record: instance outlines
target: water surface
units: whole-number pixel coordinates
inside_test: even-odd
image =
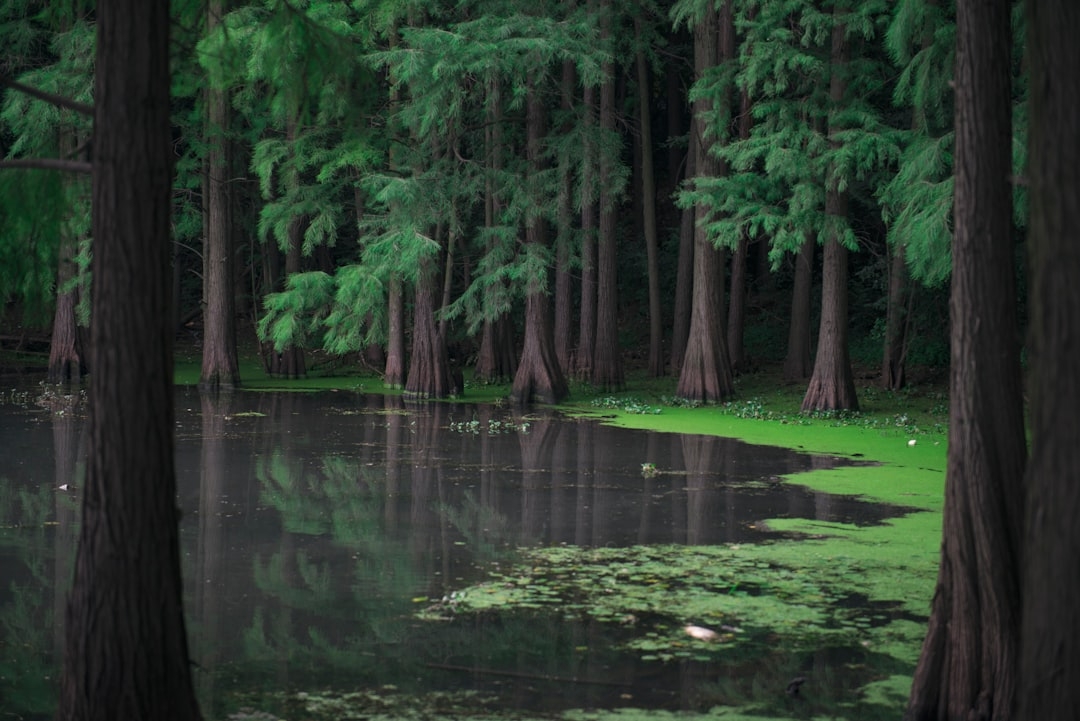
[[[482,617],[450,623],[421,622],[415,611],[513,562],[515,549],[539,545],[611,546],[742,543],[774,539],[765,519],[795,517],[869,524],[902,511],[781,482],[783,476],[849,462],[713,437],[625,430],[543,411],[524,415],[507,408],[461,404],[405,404],[400,398],[344,393],[239,393],[217,400],[185,388],[177,394],[177,463],[186,600],[198,691],[208,719],[234,711],[243,693],[364,689],[387,693],[475,690],[478,705],[544,710],[628,705],[696,709],[716,702],[716,686],[751,685],[762,664],[650,664],[614,650],[624,631],[601,623],[541,617]],[[51,413],[33,405],[5,403],[0,411],[0,714],[47,717],[51,709],[64,598],[72,567],[85,440],[79,413]],[[826,649],[811,658],[767,659],[779,677],[808,664],[844,668],[851,656]],[[841,687],[856,685],[858,673],[836,677]]]

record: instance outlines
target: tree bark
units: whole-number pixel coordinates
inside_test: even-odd
[[[617,161],[611,154],[609,148],[601,151],[599,163],[600,205],[599,229],[597,247],[597,302],[596,339],[590,380],[597,389],[603,391],[616,391],[622,389],[624,382],[618,336],[617,277],[617,250],[616,225],[617,199],[611,189],[612,179]],[[605,79],[600,88],[600,131],[607,136],[615,135],[615,93],[614,62],[606,62],[603,66]],[[602,38],[610,37],[610,0],[603,0],[601,10],[603,19]]]
[[[597,237],[597,206],[594,191],[598,150],[587,139],[582,168],[581,253],[581,288],[579,316],[579,330],[575,374],[578,378],[588,380],[592,377],[597,321]],[[595,124],[596,88],[587,85],[583,91],[584,119],[586,139],[591,131],[591,126]]]
[[[672,338],[670,359],[671,373],[678,376],[681,372],[689,333],[694,261],[694,229],[695,207],[688,207],[681,211],[674,306],[672,326]],[[691,123],[685,174],[686,179],[694,177],[696,173],[695,159],[699,152],[697,146],[699,142],[698,123],[692,119]]]
[[[787,349],[787,353],[783,368],[783,376],[786,381],[802,381],[809,378],[812,370],[811,339],[811,304],[812,274],[816,244],[812,235],[808,233],[795,257],[795,268]]]
[[[208,88],[206,92],[207,112],[207,156],[205,161],[204,190],[206,220],[204,248],[204,291],[202,360],[199,387],[209,390],[229,390],[240,384],[235,325],[234,265],[232,195],[228,181],[232,165],[229,134],[230,112],[227,90]],[[207,5],[207,34],[211,33],[224,15],[224,3],[220,0],[210,0]]]
[[[688,339],[676,392],[678,397],[701,402],[718,402],[733,396],[734,388],[722,326],[721,298],[723,294],[722,253],[711,244],[704,226],[710,210],[699,202],[695,210],[692,305]],[[710,7],[694,29],[695,72],[699,78],[720,61],[719,38],[733,32],[730,0],[725,0],[720,13]],[[704,178],[723,174],[727,170],[709,153],[710,136],[706,118],[712,115],[711,101],[700,97],[695,102],[695,128],[699,139],[695,161],[696,176]],[[724,60],[733,58],[733,47],[725,47]]]
[[[730,293],[727,328],[727,340],[730,363],[733,374],[738,374],[746,364],[744,341],[744,335],[747,300],[747,279],[749,239],[745,231],[740,234],[739,241],[732,255]],[[744,140],[749,138],[751,126],[751,112],[749,95],[743,90],[740,94],[740,110],[738,119],[739,139]]]
[[[901,390],[906,382],[905,371],[908,319],[908,302],[910,295],[907,279],[906,253],[903,246],[898,246],[894,250],[889,263],[886,320],[882,369],[882,386],[889,390]]]
[[[119,720],[148,719],[188,721],[201,718],[193,690],[182,603],[174,447],[170,251],[170,208],[172,188],[168,4],[126,0],[101,0],[96,7],[97,29],[92,227],[95,240],[89,426],[90,446],[83,497],[82,523],[66,625],[68,632],[56,719]]]
[[[451,394],[451,386],[448,359],[445,344],[438,332],[434,314],[434,299],[437,280],[431,257],[421,261],[415,294],[413,327],[409,369],[404,390],[405,396],[417,399],[444,398]]]
[[[555,354],[548,308],[548,298],[543,277],[533,277],[528,280],[526,295],[525,336],[521,359],[512,385],[511,398],[518,405],[534,401],[545,403],[558,403],[568,396],[568,388]],[[526,101],[526,118],[527,158],[534,173],[542,170],[541,142],[544,134],[545,122],[542,102],[534,88],[530,87]],[[526,225],[525,252],[543,254],[546,242],[544,220],[533,213]]]
[[[643,50],[638,50],[636,57],[639,109],[642,184],[641,191],[644,236],[646,245],[649,309],[649,341],[648,374],[653,377],[661,377],[664,373],[663,346],[663,325],[659,278],[658,239],[656,209],[656,188],[653,149],[648,63]],[[642,36],[642,22],[640,18],[635,18],[635,29],[639,42]]]
[[[802,412],[820,410],[858,410],[858,405],[848,347],[848,265],[847,250],[839,238],[836,228],[846,222],[848,201],[846,191],[834,186],[826,189],[826,215],[830,217],[833,228],[824,248],[822,290],[822,305],[814,367],[802,405]],[[848,56],[842,14],[846,11],[839,4],[834,10],[834,26],[832,31],[830,95],[834,107],[843,102],[847,87],[845,74]],[[831,125],[829,131],[831,136],[840,129]]]
[[[558,202],[555,265],[554,322],[554,339],[556,355],[564,375],[572,372],[572,329],[573,303],[571,261],[571,248],[573,232],[573,165],[576,159],[565,157],[560,159],[560,188]],[[574,104],[574,90],[576,83],[576,75],[572,61],[566,60],[563,64],[561,99],[562,110],[569,116]],[[571,121],[567,121],[564,132],[572,131]]]
[[[911,719],[1009,719],[1013,712],[1020,619],[1019,548],[1024,499],[1021,483],[1026,453],[1021,394],[1011,218],[1011,187],[1010,2],[960,0],[957,5],[955,193],[951,299],[950,428],[940,569],[927,634],[915,672],[906,718]]]
[[[1080,403],[1080,384],[1075,363],[1080,327],[1080,208],[1076,201],[1080,188],[1080,139],[1076,132],[1076,118],[1080,116],[1080,87],[1074,69],[1080,67],[1080,11],[1071,0],[1027,0],[1027,56],[1030,67],[1029,165],[1030,199],[1030,301],[1031,455],[1026,474],[1027,513],[1023,559],[1023,603],[1017,719],[1074,718],[1080,703],[1080,583],[1076,572],[1080,549],[1080,477],[1080,425],[1075,414]]]
[[[61,227],[58,249],[58,266],[56,284],[57,294],[53,320],[48,369],[48,383],[53,384],[67,384],[78,385],[85,370],[82,346],[78,329],[77,314],[79,291],[74,285],[78,272],[76,262],[78,250],[78,238],[66,227]],[[77,148],[76,138],[70,129],[61,129],[59,139],[60,154],[63,158],[69,155]],[[64,178],[63,183],[82,182],[72,178]]]
[[[399,389],[404,387],[405,379],[405,325],[404,302],[402,284],[400,278],[394,274],[388,281],[387,311],[388,315],[387,326],[387,348],[384,371],[384,386],[388,388]]]

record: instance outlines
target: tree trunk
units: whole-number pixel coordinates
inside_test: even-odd
[[[1011,719],[1016,683],[1020,610],[1018,546],[1023,515],[1022,477],[1025,459],[1011,219],[1010,1],[980,2],[960,0],[957,5],[955,194],[951,300],[950,427],[940,568],[927,634],[915,672],[907,714],[908,719]],[[1060,657],[1049,662],[1060,672]]]
[[[388,388],[399,389],[404,387],[405,379],[405,325],[404,302],[402,284],[400,278],[394,274],[388,283],[387,312],[388,316],[387,325],[387,348],[384,372],[384,386]]]
[[[548,309],[548,300],[543,277],[532,277],[527,281],[524,348],[511,389],[511,398],[517,405],[535,401],[543,403],[558,403],[568,396],[568,388],[555,354]],[[543,170],[541,151],[545,122],[542,101],[530,86],[526,102],[527,158],[534,173]],[[533,214],[526,224],[526,253],[542,253],[546,242],[544,220]]]
[[[648,375],[659,378],[664,373],[663,350],[663,325],[659,279],[658,239],[656,211],[656,190],[653,149],[648,64],[643,50],[638,50],[636,57],[639,109],[641,158],[643,226],[646,247],[649,303],[649,346]],[[642,22],[640,18],[635,18],[635,29],[639,42],[642,35]]]
[[[1080,116],[1080,91],[1076,74],[1066,70],[1080,67],[1080,14],[1072,0],[1027,0],[1027,57],[1030,64],[1029,176],[1030,182],[1030,298],[1031,456],[1025,477],[1028,507],[1023,560],[1023,614],[1017,719],[1075,718],[1080,699],[1080,579],[1076,574],[1080,548],[1080,477],[1080,426],[1076,414],[1080,401],[1080,384],[1075,363],[1076,339],[1080,337],[1080,205],[1075,201],[1080,191],[1080,139],[1076,132],[1076,118]]]
[[[581,254],[581,285],[579,329],[575,374],[580,379],[591,379],[596,337],[597,311],[597,286],[596,249],[597,209],[594,188],[598,150],[586,139],[582,169]],[[584,121],[586,138],[592,132],[591,127],[595,122],[596,89],[587,85],[583,91]]]
[[[79,294],[78,288],[74,286],[78,273],[76,258],[78,251],[78,240],[67,227],[61,227],[58,251],[57,294],[53,320],[47,381],[51,384],[67,384],[78,385],[85,370],[82,349],[78,330],[77,313]],[[62,129],[60,133],[59,141],[60,157],[69,157],[77,147],[76,136],[68,129]],[[76,178],[65,178],[64,183],[79,182]]]
[[[571,329],[573,305],[571,261],[571,248],[573,232],[573,165],[577,159],[564,157],[560,159],[560,170],[555,262],[554,325],[554,339],[556,355],[564,374],[572,373],[572,333]],[[574,104],[574,89],[577,81],[573,63],[568,60],[563,62],[561,109],[569,116]],[[573,128],[569,120],[563,130],[569,133]]]
[[[617,159],[613,157],[610,148],[601,150],[599,165],[600,203],[600,218],[597,248],[597,304],[596,337],[590,382],[600,391],[616,391],[622,389],[624,383],[618,335],[617,278],[617,250],[616,225],[617,199],[611,189]],[[614,62],[606,62],[603,66],[605,79],[600,89],[600,128],[606,137],[615,136],[615,93]],[[603,0],[601,10],[603,19],[602,39],[610,36],[610,0]]]
[[[677,375],[681,373],[689,333],[694,261],[694,229],[695,207],[688,207],[681,211],[675,294],[672,327],[672,338],[670,364],[672,374]],[[686,179],[694,177],[696,172],[695,159],[698,154],[698,123],[692,119],[685,175]]]
[[[438,331],[434,316],[434,305],[436,274],[433,268],[434,261],[429,257],[421,260],[415,295],[413,327],[409,369],[404,390],[405,396],[417,399],[444,398],[451,394],[450,376],[446,348]]]
[[[886,319],[882,371],[882,386],[889,390],[901,390],[905,384],[905,365],[907,345],[908,315],[908,302],[911,296],[907,281],[907,271],[904,246],[898,246],[893,252],[889,266]]]
[[[517,363],[513,339],[513,326],[508,311],[484,320],[479,351],[473,379],[485,383],[500,383],[512,379],[516,373]],[[491,172],[485,184],[485,227],[490,230],[496,227],[503,204],[491,175],[498,177],[503,168],[503,143],[500,86],[497,80],[493,80],[489,89],[490,97],[488,116],[489,124],[485,135]],[[509,302],[506,296],[508,292],[504,282],[487,286],[485,304],[489,309],[503,307]],[[487,252],[494,252],[496,240],[489,240]]]
[[[723,293],[722,252],[713,247],[704,226],[710,210],[700,202],[695,209],[692,306],[688,338],[676,392],[678,397],[701,402],[718,402],[733,396],[734,388],[722,326],[721,298]],[[721,11],[708,9],[694,29],[695,72],[699,78],[720,61],[718,42],[721,35],[726,36],[733,33],[730,0],[725,0]],[[695,103],[695,126],[699,141],[695,164],[697,177],[706,178],[721,175],[727,171],[709,152],[710,137],[706,119],[712,114],[711,101],[700,97]],[[725,41],[724,60],[732,58],[733,48]]]
[[[118,721],[152,719],[187,721],[201,718],[193,690],[182,603],[174,446],[170,249],[170,207],[172,191],[172,144],[169,108],[169,4],[136,0],[101,0],[96,7],[97,30],[93,178],[93,235],[95,242],[88,455],[79,544],[66,624],[68,632],[56,718]]]
[[[835,231],[825,244],[823,261],[822,306],[814,368],[802,405],[802,412],[821,410],[858,410],[858,405],[848,347],[848,306],[847,289],[848,267],[847,251]],[[830,95],[833,105],[837,106],[843,101],[847,86],[845,77],[847,58],[845,27],[840,17],[844,10],[838,5],[834,10],[834,25],[832,33]],[[834,219],[831,224],[834,228],[846,222],[848,201],[846,190],[829,186],[826,190],[826,215]],[[840,128],[830,126],[829,132],[831,137]]]
[[[737,374],[742,370],[746,362],[744,344],[744,337],[747,296],[747,276],[749,239],[745,231],[740,234],[739,242],[732,255],[730,296],[727,329],[728,350],[732,373]],[[744,90],[740,95],[740,109],[738,123],[740,140],[748,140],[751,127],[751,112],[749,95]]]
[[[232,194],[229,188],[228,178],[232,165],[229,136],[230,110],[227,90],[208,88],[206,92],[207,112],[207,156],[205,161],[204,190],[206,220],[204,248],[204,290],[202,363],[199,386],[207,390],[232,389],[240,383],[235,326],[235,310]],[[224,3],[220,0],[209,0],[207,7],[207,34],[212,32],[224,14]]]
[[[783,378],[790,382],[807,380],[812,372],[811,339],[810,328],[813,266],[816,244],[814,237],[808,232],[795,258],[795,269],[791,305],[791,314],[787,346],[787,353],[783,368]]]

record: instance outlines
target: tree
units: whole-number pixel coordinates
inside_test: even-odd
[[[511,396],[515,403],[523,404],[533,401],[544,403],[557,403],[565,399],[570,392],[555,353],[548,308],[546,222],[534,212],[525,221],[525,255],[533,270],[527,280],[524,343],[520,362],[512,385]],[[526,102],[527,156],[535,176],[543,171],[541,147],[546,125],[542,102],[535,89],[530,88]]]
[[[824,247],[821,313],[814,366],[801,407],[804,412],[818,410],[859,409],[848,348],[848,246],[852,244],[849,229],[845,228],[848,214],[848,193],[842,171],[837,173],[836,161],[830,161],[825,198],[826,238]],[[846,7],[839,0],[834,6],[835,21],[831,31],[830,70],[830,112],[828,122],[830,148],[839,149],[843,125],[839,111],[843,106],[848,84],[848,41],[846,37]]]
[[[658,377],[664,374],[663,346],[663,321],[661,309],[660,277],[656,209],[656,191],[650,97],[649,67],[644,45],[643,21],[639,16],[635,21],[635,38],[638,45],[635,56],[638,90],[638,111],[640,127],[641,167],[641,197],[643,229],[646,247],[649,308],[649,339],[648,370],[649,376]]]
[[[1067,0],[1029,0],[1026,4],[1027,48],[1030,78],[1029,165],[1030,352],[1031,451],[1024,481],[1027,507],[1022,566],[1022,615],[1019,688],[1015,719],[1071,718],[1080,704],[1080,617],[1080,588],[1075,570],[1080,553],[1080,531],[1075,520],[1080,513],[1080,485],[1076,476],[1080,463],[1076,409],[1080,399],[1080,382],[1074,362],[1075,342],[1080,335],[1080,208],[1075,199],[1080,191],[1080,142],[1074,121],[1080,115],[1080,77],[1073,71],[1080,66],[1080,7]]]
[[[691,315],[688,338],[676,393],[679,397],[701,402],[719,402],[734,395],[734,388],[722,326],[721,303],[724,279],[721,270],[722,252],[714,246],[707,227],[712,211],[704,201],[698,200],[695,206],[695,218]],[[730,61],[734,55],[734,33],[730,0],[726,0],[720,13],[711,6],[704,9],[693,26],[694,38],[695,74],[699,82],[722,61]],[[714,142],[721,142],[725,119],[730,113],[728,88],[722,86],[719,99],[715,100],[700,90],[694,102],[695,129],[699,134],[694,165],[697,176],[705,179],[725,175],[726,166],[719,163],[711,147]]]
[[[200,719],[193,690],[183,614],[173,440],[172,332],[170,307],[170,207],[172,188],[168,4],[125,0],[99,0],[96,10],[97,31],[92,214],[95,240],[89,431],[90,442],[79,544],[67,620],[67,635],[57,719]]]
[[[593,360],[589,379],[600,390],[620,390],[624,383],[618,336],[617,280],[617,231],[616,222],[619,187],[616,183],[617,163],[615,154],[609,146],[616,144],[610,141],[615,132],[615,93],[614,60],[607,60],[603,66],[604,78],[600,87],[599,125],[605,142],[600,154],[598,169],[600,190],[599,201],[599,221],[597,241],[597,286],[596,335]],[[601,0],[601,45],[611,43],[612,28],[612,0]]]
[[[206,91],[207,132],[208,148],[206,155],[203,187],[205,204],[204,270],[203,274],[204,292],[202,365],[199,385],[209,390],[233,388],[240,383],[235,328],[235,308],[232,194],[229,179],[233,164],[231,151],[229,94],[227,90],[211,86]],[[206,7],[206,31],[208,35],[214,32],[224,13],[223,0],[211,0]]]
[[[957,40],[955,82],[956,148],[951,300],[950,435],[947,466],[941,562],[926,639],[915,672],[907,714],[907,719],[1011,718],[1016,687],[1020,600],[1018,553],[1024,504],[1022,481],[1026,450],[1023,422],[1013,259],[1011,186],[1010,4],[1007,0],[957,1]]]

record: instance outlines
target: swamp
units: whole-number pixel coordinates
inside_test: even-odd
[[[176,395],[176,449],[186,614],[196,690],[207,719],[490,718],[714,717],[875,719],[901,716],[925,627],[937,567],[946,443],[942,417],[875,413],[875,390],[864,389],[864,414],[804,416],[785,412],[743,388],[743,401],[698,409],[625,394],[523,410],[480,396],[482,401],[409,403],[399,395],[369,392],[336,378],[337,388],[304,393],[254,389],[214,397],[180,385]],[[0,417],[0,716],[23,719],[47,719],[54,709],[66,594],[74,561],[85,437],[84,400],[25,383],[5,389]],[[896,402],[877,390],[881,408]]]

